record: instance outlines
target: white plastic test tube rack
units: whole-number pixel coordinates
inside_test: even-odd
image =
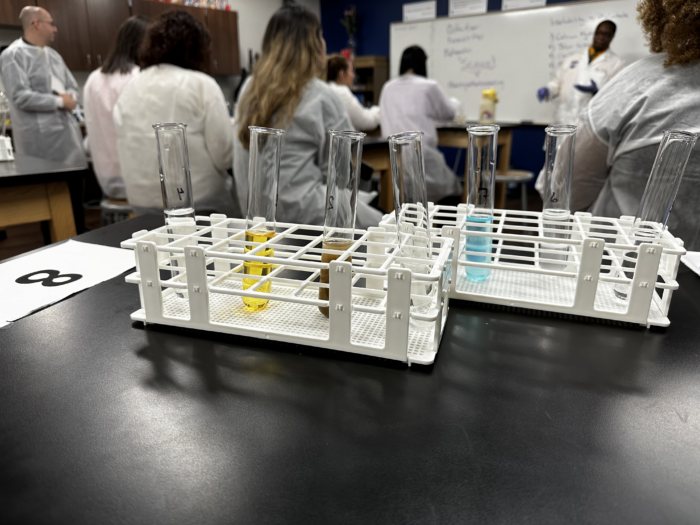
[[[137,271],[126,278],[127,282],[138,284],[142,308],[131,315],[132,319],[144,322],[220,332],[307,345],[418,364],[432,364],[438,350],[448,310],[449,257],[452,251],[452,238],[435,239],[429,273],[415,274],[401,266],[414,260],[401,255],[393,234],[387,236],[383,229],[356,230],[356,242],[335,261],[321,263],[323,227],[276,223],[277,234],[265,243],[245,242],[245,221],[215,214],[208,217],[198,215],[196,230],[187,235],[168,233],[165,227],[136,233],[120,246],[135,250]],[[425,282],[432,300],[430,310],[420,313],[410,312],[412,279]],[[245,276],[259,281],[246,290],[242,289],[244,261],[271,263],[273,270],[265,277]],[[268,308],[254,313],[245,309],[241,297],[269,299]],[[434,324],[430,330],[418,331],[409,326],[410,317]],[[329,267],[330,284],[318,283],[319,271]],[[329,301],[319,300],[320,286],[331,288]],[[256,254],[267,248],[274,248],[273,257],[262,257]],[[271,293],[256,291],[267,282],[271,282]],[[319,311],[318,306],[329,307],[329,319]],[[244,245],[256,247],[244,254]]]
[[[682,240],[663,230],[655,242],[635,246],[635,237],[631,234],[634,217],[624,216],[618,219],[594,217],[587,213],[577,213],[571,216],[568,223],[570,235],[568,239],[545,237],[544,232],[562,233],[561,229],[548,229],[540,212],[495,210],[492,232],[466,231],[467,206],[431,206],[430,213],[433,236],[444,235],[445,227],[451,226],[458,256],[452,256],[451,298],[633,323],[648,326],[669,326],[668,312],[673,291],[679,288],[676,278],[681,256],[686,253]],[[485,256],[483,252],[466,252],[466,235],[489,236],[493,238],[493,250],[490,262],[479,263],[467,261],[467,254]],[[552,263],[562,262],[546,258],[547,254],[561,256],[562,252],[543,247],[542,242],[550,246],[554,243],[568,246],[568,258],[557,268],[552,270]],[[475,282],[467,279],[466,266],[490,268],[492,272],[484,282]],[[623,256],[636,251],[636,266],[631,279],[620,272]],[[617,283],[631,283],[629,302],[617,299],[612,288]],[[395,217],[391,214],[385,216],[380,225],[388,231],[395,230]]]

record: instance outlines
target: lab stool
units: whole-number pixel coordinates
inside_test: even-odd
[[[101,218],[102,226],[105,226],[126,220],[135,216],[133,209],[126,200],[104,199],[100,202]]]
[[[499,209],[504,209],[506,200],[507,186],[508,183],[518,183],[521,187],[521,206],[523,211],[527,211],[527,183],[531,181],[534,177],[534,173],[523,170],[509,170],[504,173],[496,171],[495,180],[497,184],[496,199],[497,202],[496,207]]]

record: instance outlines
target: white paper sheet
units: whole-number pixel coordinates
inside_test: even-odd
[[[681,257],[681,261],[696,274],[700,275],[700,252],[690,252],[690,251]]]
[[[90,244],[69,240],[68,242],[41,250],[35,253],[0,264],[0,327],[27,315],[36,310],[54,303],[71,295],[121,274],[135,266],[133,251]]]
[[[403,4],[403,22],[409,22],[421,20],[436,19],[436,0],[432,1],[426,1]]]
[[[467,15],[482,14],[487,12],[487,0],[450,0],[449,7],[449,15],[450,17]]]
[[[502,10],[505,11],[517,9],[521,9],[537,7],[541,7],[546,5],[546,0],[503,0],[502,6]]]

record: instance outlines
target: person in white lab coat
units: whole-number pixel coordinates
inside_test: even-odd
[[[584,107],[588,104],[592,97],[616,74],[625,66],[625,62],[608,48],[616,32],[616,23],[606,20],[597,25],[592,45],[586,50],[566,58],[553,79],[546,86],[539,89],[536,95],[540,101],[558,100],[558,104],[552,124],[559,124],[570,125],[575,123]]]
[[[77,107],[78,84],[59,54],[49,46],[54,40],[57,29],[49,12],[42,8],[29,6],[20,11],[20,19],[23,29],[23,37],[13,42],[0,56],[0,73],[10,104],[15,149],[17,153],[62,162],[76,166],[82,166],[86,163],[79,126],[71,112]]]
[[[203,24],[188,13],[175,11],[166,13],[149,27],[141,49],[140,62],[143,69],[124,89],[115,106],[113,115],[121,173],[126,186],[127,199],[137,214],[162,213],[163,208],[155,134],[152,126],[157,123],[183,123],[187,125],[187,140],[191,173],[191,179],[196,212],[202,214],[217,212],[236,217],[240,212],[232,193],[233,180],[226,172],[232,161],[232,128],[223,93],[214,79],[201,71],[209,64],[211,37]]]
[[[700,97],[697,90],[700,85],[700,43],[696,36],[700,28],[700,0],[648,0],[638,6],[641,22],[653,53],[629,66],[606,85],[583,111],[578,123],[571,193],[571,211],[590,211],[594,216],[615,217],[636,214],[662,138],[664,130],[675,129],[700,133]],[[697,149],[691,155],[667,224],[671,233],[681,238],[688,250],[700,250],[700,154]]]
[[[249,163],[250,126],[284,129],[282,144],[276,217],[278,221],[322,226],[325,217],[329,146],[328,130],[353,130],[352,125],[343,105],[328,85],[317,77],[325,66],[325,42],[322,36],[320,23],[316,15],[302,6],[292,4],[280,8],[269,21],[263,40],[262,53],[253,74],[243,86],[236,111],[234,134],[234,173],[239,201],[243,212],[247,211]],[[361,228],[376,226],[383,216],[379,211],[358,200],[355,226]]]
[[[333,55],[328,58],[327,65],[327,80],[332,91],[336,94],[343,104],[348,114],[355,129],[361,131],[370,131],[375,129],[379,126],[380,120],[380,111],[379,106],[373,106],[365,109],[351,90],[355,76],[353,65],[343,55]]]
[[[460,109],[460,103],[457,99],[448,97],[437,82],[427,78],[426,55],[421,47],[412,46],[403,51],[399,72],[401,76],[386,83],[383,88],[380,97],[381,119],[381,132],[384,137],[407,131],[424,131],[423,148],[427,197],[430,202],[437,203],[445,198],[461,196],[461,184],[450,168],[446,165],[444,157],[437,147],[437,131],[434,122],[452,120]]]
[[[132,17],[123,23],[118,33],[116,41],[111,53],[101,68],[91,73],[85,86],[83,98],[88,139],[95,173],[103,193],[108,199],[126,199],[126,190],[121,176],[113,118],[113,109],[124,88],[139,70],[138,61],[138,51],[145,35],[149,20],[143,17]]]

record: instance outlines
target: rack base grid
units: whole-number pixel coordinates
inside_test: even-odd
[[[449,306],[448,285],[452,266],[448,263],[453,239],[441,239],[433,244],[431,260],[406,258],[392,236],[379,227],[356,231],[354,243],[346,250],[323,249],[323,227],[276,223],[276,234],[266,242],[245,241],[245,221],[215,214],[208,217],[198,216],[193,223],[137,232],[120,246],[135,250],[137,271],[126,278],[127,282],[138,284],[142,308],[132,314],[132,319],[142,322],[206,330],[318,347],[419,364],[431,364],[436,358]],[[264,309],[251,312],[242,301],[245,296],[269,302]],[[246,274],[245,267],[257,263],[268,269],[260,275]],[[321,270],[328,270],[328,283],[320,282]],[[319,299],[319,290],[328,288],[328,299]],[[323,254],[337,256],[336,260],[322,262]],[[328,318],[318,308],[327,308]]]
[[[493,222],[488,225],[468,221],[468,206],[429,206],[432,236],[454,239],[455,252],[451,256],[452,273],[449,294],[452,299],[457,299],[631,323],[646,326],[669,326],[668,312],[673,291],[679,288],[676,278],[681,256],[686,253],[682,241],[656,223],[644,223],[647,234],[642,236],[634,228],[634,217],[624,216],[618,219],[594,217],[587,213],[576,213],[563,220],[553,220],[542,213],[510,210],[495,210]],[[397,230],[394,215],[386,215],[380,225],[387,231]]]

